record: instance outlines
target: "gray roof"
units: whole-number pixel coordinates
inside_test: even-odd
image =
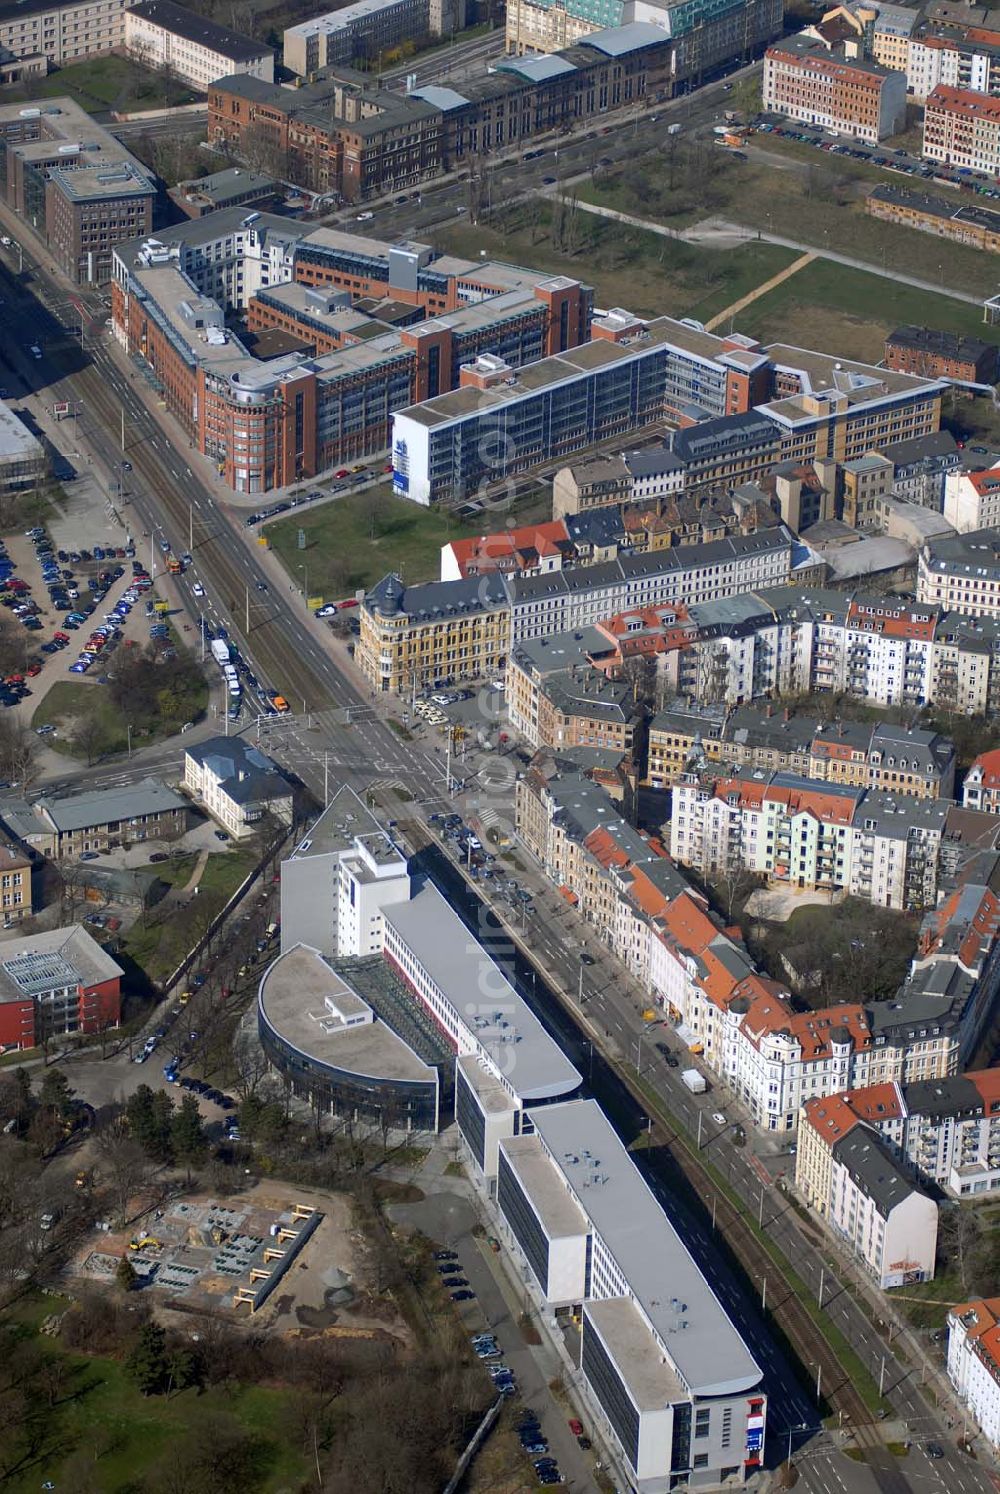
[[[683,463],[679,456],[665,447],[651,447],[624,453],[623,459],[629,473],[633,477],[653,476],[683,469]]]
[[[314,1061],[344,1073],[377,1080],[424,1082],[436,1088],[438,1075],[385,1020],[376,1019],[347,1027],[340,1018],[356,1018],[373,1010],[346,975],[327,961],[317,949],[298,943],[278,957],[264,972],[258,991],[258,1015],[280,1039]]]
[[[922,558],[929,569],[940,573],[985,575],[993,580],[1000,579],[1000,532],[993,529],[983,529],[958,535],[931,538],[925,545],[922,552]]]
[[[669,437],[672,451],[685,466],[712,459],[735,450],[743,452],[751,442],[761,445],[779,447],[780,431],[767,415],[752,410],[748,412],[722,416],[700,421],[695,425],[672,432]]]
[[[188,41],[216,52],[234,62],[253,61],[265,55],[273,55],[273,49],[205,18],[169,0],[140,0],[139,4],[131,7],[131,14],[163,28]]]
[[[587,36],[580,44],[613,57],[619,57],[650,46],[663,46],[669,39],[667,33],[660,27],[648,22],[633,22],[620,27],[606,29]]]
[[[626,681],[609,680],[601,671],[589,667],[584,670],[563,670],[547,677],[541,686],[542,692],[552,703],[554,707],[567,716],[576,716],[623,725],[639,714],[631,685]]]
[[[580,1084],[581,1076],[526,1002],[435,885],[428,880],[409,902],[394,903],[383,908],[383,918],[398,934],[485,1054],[524,1103],[570,1095]]]
[[[386,616],[405,615],[414,617],[421,621],[443,620],[450,615],[470,614],[504,607],[508,604],[508,596],[503,577],[493,572],[483,576],[453,581],[431,582],[408,587],[395,575],[387,575],[369,592],[365,600],[367,607]]]
[[[78,924],[7,941],[0,950],[0,1002],[18,1000],[66,985],[91,986],[118,978],[123,974],[122,969],[101,946]]]
[[[579,1204],[627,1280],[630,1292],[652,1324],[663,1347],[649,1346],[658,1359],[664,1351],[693,1396],[736,1394],[759,1386],[763,1373],[683,1240],[650,1190],[598,1103],[592,1099],[536,1108],[532,1114],[535,1129]]]
[[[615,649],[606,635],[594,627],[588,626],[580,629],[524,641],[515,646],[514,659],[524,671],[537,671],[541,677],[566,670],[578,665],[589,668],[591,656],[605,654]]]
[[[288,860],[299,860],[340,853],[353,848],[357,836],[384,835],[382,824],[363,802],[353,788],[348,785],[342,785],[290,854]]]
[[[949,1077],[915,1081],[901,1087],[906,1111],[909,1116],[918,1116],[939,1120],[954,1116],[975,1116],[989,1113],[983,1094],[966,1075],[955,1075]]]
[[[64,834],[121,821],[128,822],[142,816],[166,813],[186,808],[186,801],[160,781],[150,777],[136,784],[92,790],[59,798],[42,796],[30,807],[23,801],[0,801],[0,818],[7,824],[10,804],[12,826],[19,821],[31,833],[54,829]],[[31,817],[32,825],[26,821],[24,811]]]
[[[896,470],[929,461],[935,462],[951,458],[958,466],[959,456],[957,444],[950,432],[943,430],[921,436],[908,438],[882,447],[881,454],[893,463]]]
[[[234,803],[245,804],[292,797],[292,787],[274,762],[258,749],[239,737],[215,737],[185,749],[186,755],[213,774],[219,782],[221,788]]]
[[[922,1194],[922,1190],[914,1186],[891,1155],[879,1136],[860,1122],[832,1145],[832,1158],[847,1169],[856,1185],[872,1200],[883,1218],[887,1218],[893,1209],[913,1194]]]

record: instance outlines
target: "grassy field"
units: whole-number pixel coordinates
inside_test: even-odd
[[[579,209],[576,221],[576,237],[568,253],[553,242],[550,208],[544,204],[541,209],[527,208],[506,213],[488,225],[453,225],[439,235],[442,244],[454,253],[477,258],[481,250],[551,272],[575,274],[594,286],[597,305],[623,305],[640,315],[689,315],[707,320],[791,263],[798,255],[779,246],[753,242],[732,250],[711,250],[605,220]],[[642,212],[633,200],[625,211]]]
[[[139,919],[122,938],[122,952],[144,971],[151,982],[158,982],[175,969],[198,935],[221,909],[255,866],[257,858],[253,851],[229,849],[210,855],[198,885],[196,904],[198,924],[192,928],[191,904],[184,906],[166,901],[147,913],[145,921]],[[194,867],[195,857],[186,857],[156,866],[157,875],[173,887],[184,887]]]
[[[32,78],[24,84],[8,85],[0,89],[0,100],[10,103],[22,99],[37,99],[69,96],[88,112],[95,113],[111,109],[127,111],[170,106],[192,102],[199,97],[189,87],[175,79],[165,79],[161,73],[144,68],[133,61],[116,55],[94,57],[56,70],[43,78]]]
[[[103,1357],[85,1358],[62,1351],[49,1340],[41,1340],[54,1357],[63,1357],[69,1381],[50,1410],[45,1445],[3,1481],[8,1494],[35,1494],[40,1487],[75,1488],[100,1489],[108,1494],[142,1488],[144,1477],[161,1476],[174,1448],[219,1417],[263,1441],[261,1478],[253,1481],[252,1489],[267,1494],[298,1487],[309,1471],[306,1462],[289,1441],[296,1393],[257,1386],[210,1387],[201,1391],[192,1389],[170,1396],[141,1397],[117,1361]],[[48,1297],[24,1305],[17,1313],[27,1330],[61,1307],[59,1298]]]
[[[115,703],[109,688],[77,677],[56,681],[49,689],[33,714],[32,725],[36,727],[50,723],[57,727],[57,734],[47,737],[47,745],[66,756],[92,763],[128,750],[130,724],[132,749],[172,737],[186,721],[200,718],[207,707],[208,686],[195,667],[191,667],[185,677],[191,687],[179,696],[167,696],[160,692],[157,707],[150,711],[144,707],[127,712]],[[92,674],[98,674],[101,665],[94,664]],[[172,702],[171,709],[166,709],[166,702]]]
[[[719,149],[693,141],[611,170],[602,171],[576,189],[580,197],[680,229],[712,216],[787,237],[822,250],[828,248],[973,295],[992,295],[997,275],[990,256],[964,246],[942,243],[934,237],[870,218],[864,210],[864,196],[874,177],[899,183],[900,177],[801,145],[758,136],[750,150],[765,152],[771,159],[736,160]],[[928,296],[928,315],[915,318],[928,326],[940,325],[940,307]],[[976,325],[981,335],[1000,341],[1000,331]],[[956,200],[975,202],[976,198],[956,194]],[[779,156],[788,162],[785,170],[775,164]]]
[[[265,533],[298,589],[304,586],[307,571],[309,595],[332,601],[372,585],[390,571],[399,572],[408,584],[439,578],[440,548],[451,539],[482,532],[484,519],[465,524],[444,509],[429,510],[393,495],[385,487],[374,491],[351,494],[300,515],[286,518],[266,526]],[[546,491],[542,502],[531,501],[503,514],[522,523],[551,516],[551,501]],[[305,550],[298,547],[299,530],[305,532]],[[495,517],[489,522],[492,529],[499,526]]]
[[[854,270],[829,260],[818,259],[743,310],[734,321],[738,330],[766,342],[779,341],[802,347],[816,347],[846,357],[877,363],[884,355],[884,337],[899,325],[911,323],[973,335],[996,334],[999,329],[983,327],[980,310],[976,306],[929,294],[872,273]]]

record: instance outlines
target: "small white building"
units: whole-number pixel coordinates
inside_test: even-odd
[[[17,415],[5,404],[0,404],[0,491],[9,492],[31,487],[44,477],[47,464],[43,446]]]
[[[216,79],[236,74],[245,74],[273,83],[274,53],[270,47],[204,18],[169,0],[143,0],[125,13],[125,47],[128,54],[150,69],[166,71],[204,93]]]
[[[186,749],[182,787],[198,803],[235,839],[247,838],[268,812],[286,824],[291,822],[293,811],[293,788],[272,760],[240,738],[215,737]]]
[[[958,1395],[994,1450],[1000,1448],[1000,1309],[1000,1297],[969,1302],[954,1307],[948,1315],[949,1338],[947,1360],[948,1375]]]

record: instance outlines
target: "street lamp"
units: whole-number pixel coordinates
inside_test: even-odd
[[[304,563],[298,565],[299,570],[303,572],[304,579],[303,586],[303,599],[308,611],[309,588],[308,587],[308,565]]]

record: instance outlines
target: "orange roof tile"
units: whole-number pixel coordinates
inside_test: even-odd
[[[995,788],[1000,787],[1000,749],[994,749],[979,755],[972,764],[970,771],[978,769],[982,772],[982,784],[984,788]]]
[[[451,542],[451,549],[461,573],[464,577],[471,566],[478,571],[493,568],[515,559],[524,564],[529,552],[535,552],[529,557],[557,554],[571,544],[565,521],[557,520],[544,523]]]
[[[843,1094],[809,1099],[803,1105],[807,1122],[815,1133],[827,1145],[832,1145],[861,1123]]]
[[[859,1117],[875,1125],[888,1119],[901,1119],[904,1113],[901,1096],[896,1084],[887,1082],[848,1092],[844,1097],[852,1109]]]

